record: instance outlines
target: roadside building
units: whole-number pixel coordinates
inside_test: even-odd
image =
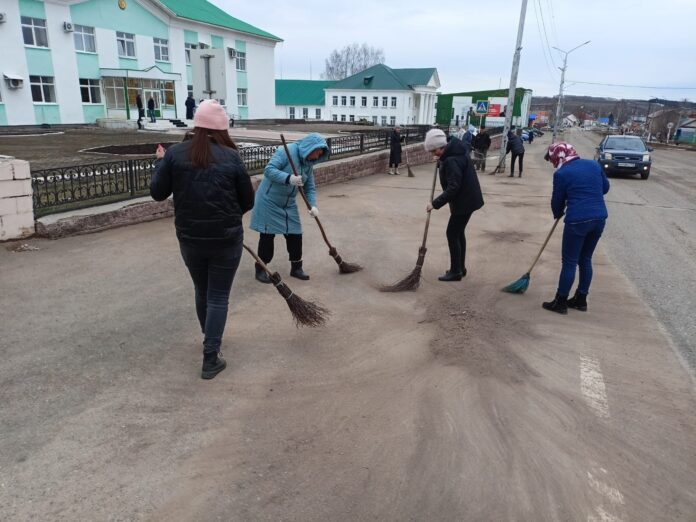
[[[4,50],[0,66],[0,125],[74,124],[93,123],[98,119],[137,119],[136,95],[140,93],[145,104],[152,96],[158,118],[184,118],[187,93],[194,92],[191,64],[192,50],[201,48],[224,49],[223,57],[230,62],[224,82],[227,99],[221,99],[230,114],[240,118],[269,118],[275,115],[274,70],[274,49],[280,38],[235,18],[205,0],[3,0],[0,6],[0,47]]]
[[[442,94],[438,94],[437,103],[436,123],[440,125],[462,125],[470,123],[477,125],[482,124],[490,128],[504,125],[505,115],[508,105],[508,89],[498,89],[497,90],[477,91]],[[512,124],[519,127],[524,127],[528,124],[533,91],[522,88],[516,88],[515,93]],[[481,117],[475,113],[478,102],[488,102],[488,113]]]
[[[567,114],[563,119],[563,125],[567,127],[573,127],[578,125],[579,121],[577,117],[573,114]]]
[[[329,119],[325,106],[325,89],[334,84],[334,81],[314,80],[275,80],[275,94],[276,112],[275,117],[281,119],[325,120]]]
[[[680,124],[675,133],[675,141],[679,143],[696,144],[696,113],[681,119]]]

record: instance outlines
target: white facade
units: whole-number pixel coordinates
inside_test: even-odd
[[[425,91],[412,91],[344,90],[325,89],[327,119],[335,121],[353,121],[357,122],[363,119],[381,126],[387,126],[417,124],[430,124],[434,122],[434,106],[436,98],[435,88],[431,92]]]
[[[280,119],[300,119],[320,121],[325,121],[330,120],[329,113],[324,105],[317,105],[299,104],[290,106],[284,105],[276,105],[275,112],[275,118]]]
[[[238,118],[272,118],[275,114],[274,73],[274,51],[277,40],[206,23],[180,18],[156,0],[127,0],[125,9],[120,9],[116,0],[47,0],[43,2],[32,0],[1,0],[0,10],[5,16],[5,22],[0,24],[0,47],[4,52],[0,64],[0,125],[76,124],[93,122],[99,118],[137,118],[135,94],[140,93],[146,105],[150,93],[157,102],[158,117],[184,119],[186,111],[184,103],[192,82],[191,66],[187,64],[185,44],[198,46],[202,43],[225,50],[227,91],[226,105],[228,112]],[[23,27],[27,28],[27,19],[45,26],[38,28],[39,38],[45,37],[47,41],[25,43]],[[117,32],[132,35],[133,57],[120,56]],[[82,27],[86,27],[90,43],[87,50],[77,49],[77,39],[82,38]],[[227,54],[228,47],[244,53],[243,70],[237,70],[240,62]]]

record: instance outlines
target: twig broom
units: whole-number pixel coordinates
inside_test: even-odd
[[[426,244],[431,214],[433,212],[428,212],[421,246],[419,249],[419,253],[416,266],[408,276],[397,282],[391,285],[385,285],[380,288],[380,291],[385,292],[416,291],[420,284],[421,274],[426,252],[427,252]],[[439,170],[439,162],[435,168],[430,197],[429,201],[432,203]]]
[[[273,284],[279,293],[286,301],[294,320],[296,327],[304,326],[315,327],[323,326],[330,311],[319,304],[309,301],[303,299],[292,291],[282,280],[280,275],[276,272],[272,273],[268,267],[258,256],[254,251],[245,244],[243,244],[244,249],[250,254],[269,276]]]
[[[405,149],[406,155],[406,162],[407,172],[407,176],[412,178],[416,176],[414,174],[409,163],[408,148]]]
[[[358,272],[364,268],[360,265],[344,261],[338,253],[336,249],[329,241],[322,225],[318,217],[313,216],[320,230],[322,236],[329,249],[329,255],[331,255],[339,267],[339,272],[343,274]],[[294,175],[298,175],[283,134],[281,134],[280,137]],[[298,191],[302,197],[309,211],[312,208],[306,196],[302,187],[298,187]]]
[[[522,294],[526,291],[529,285],[531,272],[540,258],[542,253],[547,245],[556,227],[560,220],[558,217],[555,221],[534,261],[529,269],[522,277],[502,288],[503,292]]]

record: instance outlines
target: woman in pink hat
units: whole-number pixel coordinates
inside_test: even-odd
[[[206,100],[200,104],[195,114],[193,137],[166,150],[160,145],[156,152],[155,172],[149,189],[154,200],[163,201],[173,194],[175,213],[175,225],[181,253],[194,284],[197,316],[204,336],[202,379],[212,379],[226,367],[226,361],[220,357],[220,348],[228,311],[229,294],[242,253],[243,233],[242,216],[254,206],[254,192],[247,171],[228,132],[228,117],[223,107],[215,100]]]

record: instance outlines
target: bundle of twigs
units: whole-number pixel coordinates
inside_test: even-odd
[[[346,262],[338,253],[336,248],[329,241],[321,222],[317,216],[313,216],[320,230],[322,236],[329,249],[329,255],[334,259],[338,266],[340,274],[344,274],[357,272],[363,269],[363,267],[357,264]],[[298,176],[298,174],[291,156],[284,136],[281,133],[280,137],[294,175]],[[298,187],[298,190],[309,211],[312,207],[307,198],[302,187]]]
[[[251,248],[244,244],[243,247],[249,253],[268,275],[279,293],[286,301],[294,320],[296,327],[304,326],[315,327],[323,326],[327,318],[330,314],[330,311],[319,304],[309,301],[303,299],[292,291],[282,280],[280,275],[276,272],[272,272],[268,267]]]

